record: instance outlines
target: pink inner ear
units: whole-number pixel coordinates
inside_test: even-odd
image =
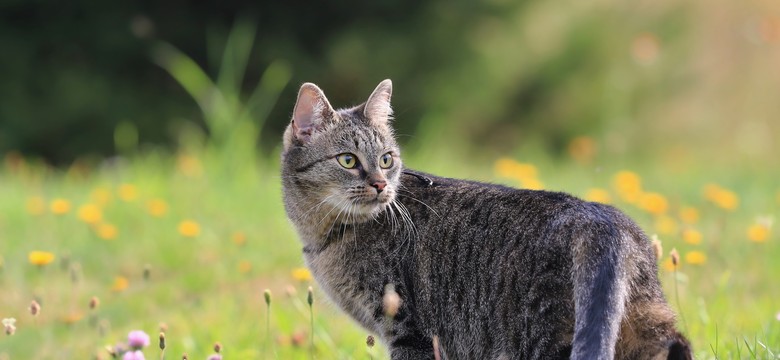
[[[321,91],[314,84],[304,84],[301,89],[299,95],[294,111],[293,118],[293,124],[296,138],[300,139],[301,141],[306,142],[310,139],[314,131],[321,125],[325,111],[329,106]]]

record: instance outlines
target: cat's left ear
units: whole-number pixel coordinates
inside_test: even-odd
[[[389,79],[385,79],[380,83],[369,97],[365,105],[364,111],[363,115],[372,122],[379,123],[387,123],[390,119],[392,115],[392,110],[390,102],[392,91],[392,81]]]

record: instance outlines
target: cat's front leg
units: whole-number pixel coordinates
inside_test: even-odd
[[[434,353],[431,339],[421,335],[417,335],[397,338],[391,341],[390,346],[390,356],[392,360],[418,360],[416,359],[430,360],[434,360]]]

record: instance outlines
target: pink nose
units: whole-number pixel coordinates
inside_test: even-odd
[[[386,181],[383,181],[379,180],[381,181],[376,181],[371,184],[372,187],[376,188],[378,192],[382,192],[386,185]]]

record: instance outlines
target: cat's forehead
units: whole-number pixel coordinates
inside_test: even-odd
[[[376,126],[369,123],[366,120],[351,114],[344,114],[341,119],[340,123],[333,129],[336,133],[334,145],[344,149],[353,149],[363,152],[388,151],[397,147],[391,130],[385,126]]]

